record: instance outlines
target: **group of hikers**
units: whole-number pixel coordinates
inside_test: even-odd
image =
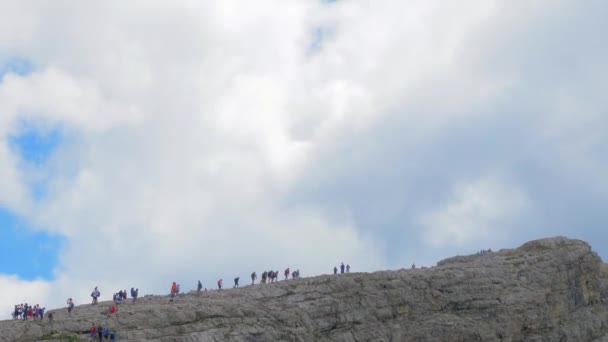
[[[489,253],[493,252],[492,251],[491,249],[483,249],[479,251],[478,250],[477,255],[481,255]]]
[[[117,335],[115,331],[110,331],[108,327],[100,326],[102,325],[96,326],[93,322],[90,332],[90,336],[94,339],[98,339],[100,342],[104,338],[113,342],[116,341],[116,337]],[[127,290],[120,290],[113,294],[113,302],[108,308],[107,314],[115,314],[118,310],[118,305],[124,303],[128,299]],[[97,305],[100,294],[98,287],[96,287],[91,294],[92,299],[93,297],[92,305]],[[139,289],[131,288],[130,292],[132,300],[132,304],[136,302],[138,295]],[[68,313],[70,313],[73,306],[73,302],[71,298],[68,301]]]
[[[342,261],[340,268],[340,273],[342,274],[346,273],[350,273],[350,265],[348,264],[347,263],[346,267]],[[337,275],[338,270],[339,269],[335,266],[333,270],[335,276],[336,273]]]
[[[128,297],[127,292],[126,290],[121,290],[118,292],[113,294],[113,300],[116,305],[120,304],[124,301],[126,301]],[[135,303],[138,296],[138,289],[133,288],[132,287],[130,291],[131,293],[132,302]]]
[[[14,320],[38,320],[42,321],[44,317],[45,312],[45,308],[37,304],[35,306],[31,306],[27,303],[23,304],[19,304],[14,306],[14,310],[12,316]]]
[[[271,271],[264,271],[261,276],[260,283],[261,284],[273,283],[277,281],[279,276],[279,270],[275,271],[269,270]],[[298,270],[291,272],[289,267],[284,270],[284,280],[288,280],[291,274],[292,279],[297,279],[300,275],[300,271]],[[255,271],[251,273],[251,285],[254,285],[257,278],[257,274]],[[239,287],[238,286],[238,282],[239,278],[237,277],[235,280],[235,288]]]
[[[34,320],[43,320],[45,309],[38,305],[30,306],[27,303],[16,305],[13,314],[13,319]],[[108,327],[99,325],[93,323],[90,332],[90,336],[101,341],[105,338],[107,340],[116,341],[117,335],[115,331],[111,331]],[[113,302],[109,307],[107,313],[110,314],[116,313],[119,305],[125,302],[128,299],[127,290],[120,290],[113,294]],[[260,284],[264,284],[277,282],[279,277],[279,271],[272,271],[264,271],[261,275]],[[286,281],[290,277],[297,280],[300,276],[300,270],[291,271],[290,268],[286,268],[283,274]],[[171,288],[170,302],[180,293],[180,285],[173,281]],[[92,305],[96,305],[101,295],[100,289],[96,286],[91,293],[92,301]],[[66,302],[68,314],[70,316],[75,304],[72,298],[68,298]],[[134,304],[137,300],[139,289],[131,288],[130,295]],[[350,273],[350,265],[345,266],[343,262],[340,268],[342,273]],[[251,275],[251,285],[254,285],[258,277],[255,271]],[[234,277],[234,284],[233,288],[238,288],[240,276]],[[223,278],[217,281],[218,290],[221,290],[223,286]],[[199,279],[197,286],[197,292],[202,292],[203,286]],[[51,322],[53,313],[48,314]],[[334,266],[334,275],[338,269]]]
[[[97,326],[93,323],[91,328],[90,331],[90,337],[94,339],[96,339],[97,338],[100,342],[104,338],[111,341],[111,342],[115,342],[117,333],[115,331],[111,331],[106,327],[100,326],[102,325]]]
[[[279,271],[274,271],[264,271],[261,276],[260,283],[261,284],[273,283],[279,280],[278,279]],[[290,274],[293,279],[297,279],[300,275],[300,271],[298,270],[291,272],[289,267],[284,272],[284,279],[288,281]],[[175,297],[175,295],[179,294],[179,285],[174,282],[171,289],[171,298]],[[255,271],[251,273],[251,285],[254,285],[258,277]],[[233,288],[239,288],[240,275],[234,278],[234,283]],[[217,284],[218,290],[221,290],[223,287],[223,279],[219,278]],[[197,286],[197,292],[201,292],[203,288],[201,281],[199,279]]]

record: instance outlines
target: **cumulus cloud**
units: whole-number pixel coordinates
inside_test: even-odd
[[[244,277],[254,270],[285,267],[300,268],[305,276],[329,271],[342,260],[358,271],[403,266],[416,257],[430,263],[440,257],[489,241],[499,231],[505,243],[554,232],[533,229],[520,234],[507,228],[528,221],[540,228],[553,223],[543,213],[564,203],[547,201],[547,190],[580,172],[568,164],[574,159],[588,178],[598,178],[607,167],[600,153],[606,144],[605,102],[597,95],[584,102],[580,95],[596,84],[590,75],[585,86],[546,84],[550,71],[537,68],[540,57],[554,58],[555,46],[537,46],[521,37],[550,35],[542,28],[570,31],[554,19],[572,12],[582,21],[593,8],[573,10],[566,2],[539,1],[531,5],[506,6],[498,1],[446,3],[433,1],[319,2],[314,1],[208,2],[107,2],[97,4],[51,3],[25,2],[0,4],[0,59],[16,55],[30,60],[35,69],[30,75],[6,75],[0,85],[0,204],[23,215],[36,226],[67,237],[54,280],[36,285],[49,302],[60,306],[69,295],[82,303],[96,284],[108,295],[120,288],[139,287],[143,293],[162,293],[173,279],[187,288],[201,278],[208,288],[218,278]],[[61,127],[65,137],[45,166],[48,172],[47,197],[33,202],[26,180],[30,170],[19,167],[20,157],[6,143],[7,136],[17,134],[23,119],[32,124]],[[608,196],[607,183],[579,181],[571,193],[584,197],[588,188],[598,200]],[[593,46],[582,45],[581,56],[593,55]],[[0,305],[14,304],[17,299],[3,298]],[[596,213],[593,228],[605,222]],[[571,115],[582,111],[584,120]],[[583,57],[574,66],[587,64]]]
[[[425,239],[435,246],[440,247],[450,244],[462,245],[487,240],[491,234],[496,240],[509,232],[500,230],[510,228],[510,226],[501,221],[517,218],[527,206],[525,195],[519,190],[494,180],[486,179],[481,179],[472,183],[456,185],[449,201],[445,206],[422,215],[421,223],[425,230]]]

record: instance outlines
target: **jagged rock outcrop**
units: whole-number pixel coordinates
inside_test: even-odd
[[[185,294],[171,304],[166,296],[143,297],[136,305],[122,304],[118,313],[107,318],[101,311],[103,306],[77,306],[71,317],[67,317],[65,310],[57,310],[53,324],[32,322],[0,322],[0,341],[69,340],[86,339],[85,332],[92,322],[106,322],[118,331],[118,341],[608,341],[608,268],[585,242],[563,238],[530,241],[521,247],[482,255],[458,256],[441,261],[434,268],[320,276],[238,289]]]

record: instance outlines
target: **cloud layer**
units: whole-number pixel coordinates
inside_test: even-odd
[[[431,1],[324,2],[282,1],[200,3],[196,2],[103,2],[97,6],[59,2],[48,4],[27,1],[0,5],[0,62],[17,56],[29,60],[36,69],[28,75],[5,74],[0,86],[0,205],[27,218],[34,226],[67,237],[54,280],[26,283],[9,274],[0,280],[15,289],[25,285],[50,305],[61,305],[68,296],[83,302],[96,284],[106,296],[121,288],[139,287],[143,293],[163,292],[174,279],[189,289],[200,279],[210,288],[217,278],[247,277],[252,270],[300,268],[305,276],[329,271],[340,261],[349,262],[356,271],[432,263],[447,255],[505,246],[546,235],[567,235],[592,240],[594,244],[608,241],[602,204],[607,198],[608,107],[605,98],[608,50],[599,42],[606,25],[597,13],[606,13],[606,5],[548,1],[515,6],[498,1],[446,3]],[[7,144],[8,137],[19,135],[24,126],[41,130],[60,129],[64,138],[42,169],[24,167],[22,157]],[[46,197],[36,201],[27,182],[35,173],[44,173],[48,180]],[[22,300],[9,294],[0,304],[7,307]]]

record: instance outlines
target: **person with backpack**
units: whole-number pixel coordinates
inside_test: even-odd
[[[173,282],[171,288],[170,301],[173,301],[173,298],[176,296],[177,292],[177,286],[176,282]]]
[[[138,289],[135,289],[135,290],[132,295],[133,304],[134,303],[135,303],[138,296]]]
[[[348,263],[346,266],[346,273],[350,273],[350,266]]]
[[[251,272],[251,276],[252,284],[250,285],[254,285],[256,278],[257,280],[257,275],[255,271],[252,274]]]
[[[200,293],[202,289],[202,284],[200,280],[198,280],[197,288],[197,292],[199,292]]]
[[[221,290],[222,288],[222,284],[223,280],[221,279],[220,278],[217,282],[218,288],[218,290]]]
[[[98,299],[100,296],[100,290],[99,292],[97,285],[91,294],[92,299],[93,297],[92,305],[94,305],[98,303]]]
[[[345,266],[343,262],[341,264],[340,271],[341,269],[341,274],[343,274],[345,270]]]
[[[111,332],[110,335],[110,340],[111,342],[115,342],[116,340],[116,332]]]
[[[239,286],[239,281],[240,277],[236,277],[235,279],[234,277],[234,284],[233,288],[238,288]]]
[[[285,268],[284,274],[285,280],[289,280],[288,279],[289,276],[290,272],[289,266],[286,270]]]
[[[67,301],[68,311],[68,315],[71,315],[71,312],[74,306],[74,304],[72,298],[69,298]]]
[[[102,341],[103,337],[103,328],[104,327],[101,326],[97,327],[98,340],[101,341]]]

